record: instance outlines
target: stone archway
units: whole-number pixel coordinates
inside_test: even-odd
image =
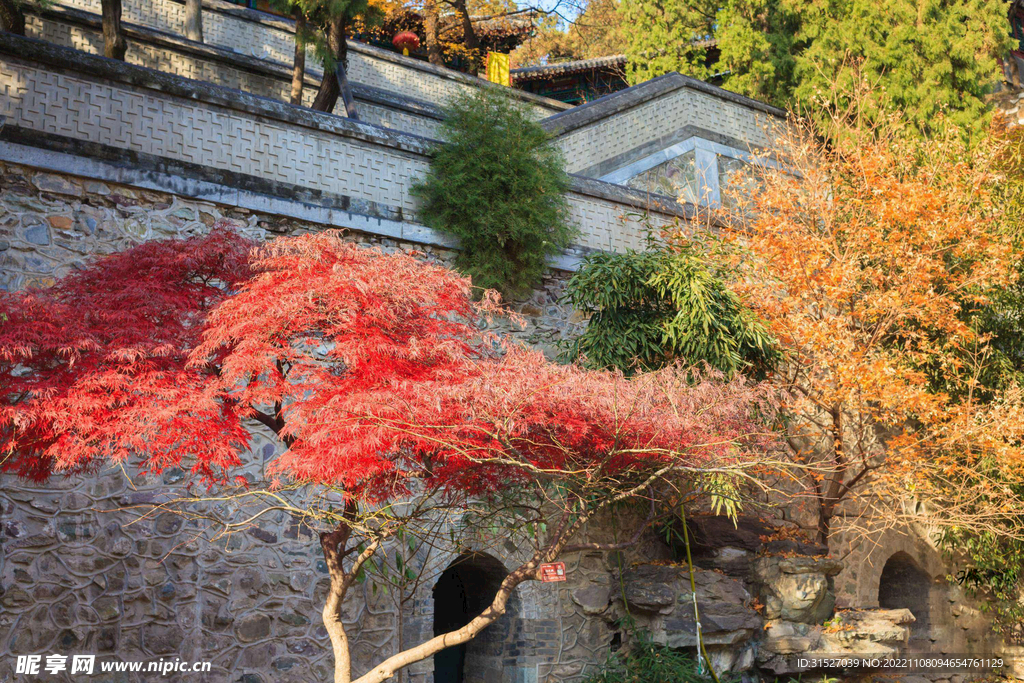
[[[917,620],[911,625],[911,648],[914,649],[915,640],[927,642],[932,635],[932,599],[933,583],[932,578],[907,552],[899,551],[890,556],[882,570],[878,586],[878,605],[884,609],[908,608]]]
[[[433,589],[434,613],[434,634],[438,635],[462,627],[479,614],[490,604],[508,572],[500,561],[485,553],[474,552],[463,554],[450,564],[441,575]],[[465,644],[449,648],[434,655],[434,683],[499,683],[505,679],[503,661],[514,635],[512,627],[518,615],[518,601],[514,594],[510,599],[505,614],[474,639]]]

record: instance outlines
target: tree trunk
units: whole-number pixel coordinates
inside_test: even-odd
[[[347,118],[358,120],[354,99],[347,78],[346,70],[347,66],[347,51],[346,28],[347,23],[344,17],[338,17],[331,20],[328,32],[328,47],[335,60],[335,67],[333,72],[329,69],[325,68],[320,87],[311,107],[316,110],[328,112],[333,111],[340,95],[343,101]]]
[[[468,642],[503,615],[507,607],[508,600],[514,590],[519,584],[536,577],[540,561],[537,557],[521,566],[506,577],[499,588],[492,603],[482,613],[458,630],[439,635],[414,647],[389,658],[358,679],[353,683],[383,683],[404,667],[427,658],[442,650]]]
[[[0,28],[4,31],[24,36],[26,30],[24,14],[19,6],[15,4],[15,0],[0,0]]]
[[[342,566],[342,560],[351,531],[349,527],[341,524],[332,533],[321,533],[320,539],[330,579],[330,586],[322,613],[325,628],[331,641],[335,662],[334,683],[351,683],[351,660],[348,639],[341,617],[341,609],[347,587],[345,573]]]
[[[121,26],[121,17],[122,13],[121,0],[101,0],[102,12],[102,25],[104,41],[104,56],[110,58],[124,61],[127,45]]]
[[[463,29],[463,41],[466,48],[470,50],[476,50],[479,46],[479,41],[472,24],[471,17],[468,10],[466,0],[454,0],[453,5],[460,16]]]
[[[425,36],[428,59],[429,63],[439,66],[444,65],[439,35],[439,14],[436,0],[426,0],[424,7],[425,19],[424,24]]]
[[[833,406],[830,412],[832,423],[830,433],[832,441],[832,470],[823,482],[824,486],[820,494],[818,529],[818,541],[827,546],[831,528],[831,521],[840,502],[848,489],[844,486],[849,469],[843,438],[844,434],[844,428],[842,406]]]
[[[460,16],[463,30],[463,42],[470,56],[471,68],[471,72],[474,73],[479,70],[481,56],[479,53],[479,40],[473,27],[466,0],[455,0],[451,3]]]
[[[305,44],[302,36],[306,26],[306,16],[297,6],[295,12],[296,29],[295,36],[295,49],[293,61],[293,69],[290,102],[296,105],[302,105],[302,97],[304,82],[306,53]]]
[[[333,111],[338,99],[339,89],[336,74],[329,69],[325,68],[319,88],[310,108],[315,110],[329,112]]]
[[[834,512],[831,506],[822,501],[819,506],[818,522],[817,527],[817,541],[827,547],[831,528],[831,520]]]
[[[184,24],[185,34],[188,39],[197,42],[204,42],[203,35],[203,30],[202,11],[201,6],[202,0],[185,0],[185,13]]]

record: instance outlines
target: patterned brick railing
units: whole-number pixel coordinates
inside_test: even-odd
[[[0,36],[0,113],[6,120],[0,139],[24,148],[45,150],[122,165],[141,182],[152,184],[158,175],[175,191],[197,193],[182,179],[202,181],[222,195],[230,188],[290,202],[299,202],[346,216],[368,216],[403,227],[402,237],[443,244],[443,238],[416,224],[416,203],[409,190],[415,179],[427,172],[430,143],[426,139],[195,81],[69,50],[43,42],[4,34]],[[643,229],[635,216],[647,202],[639,192],[579,178],[570,197],[573,217],[583,230],[578,245],[584,249],[619,250],[643,245]],[[673,204],[659,208],[653,219],[656,224],[686,216],[686,208]],[[22,155],[17,161],[32,163]]]
[[[557,135],[570,171],[597,179],[695,136],[742,151],[771,145],[771,126],[784,112],[696,80],[671,74],[558,114],[533,100],[524,100],[552,133]],[[126,0],[126,16],[138,22],[126,24],[128,43],[127,62],[284,101],[291,95],[291,57],[264,49],[277,45],[282,52],[293,36],[291,22],[248,10],[222,7],[218,0],[211,0],[204,17],[212,27],[234,27],[231,32],[215,31],[207,44],[193,43],[170,31],[180,30],[181,6],[179,0],[155,0],[154,4],[138,5],[141,0]],[[362,119],[374,124],[436,139],[441,118],[438,104],[460,88],[476,88],[483,82],[478,79],[353,42],[351,70]],[[93,12],[58,5],[29,15],[28,35],[94,54],[102,53],[100,16]],[[321,75],[311,59],[303,104],[311,104]],[[270,40],[245,46],[254,56],[238,51],[236,41],[258,26],[261,36]],[[98,0],[63,0],[81,6],[96,4]]]
[[[126,61],[133,64],[282,101],[290,101],[292,70],[290,65],[236,53],[219,46],[199,44],[147,27],[124,24],[128,42]],[[360,119],[373,124],[435,139],[442,116],[437,106],[356,83],[353,87]],[[92,54],[103,54],[101,16],[84,11],[56,6],[27,16],[27,35]],[[308,107],[314,99],[320,80],[320,72],[310,69],[307,73],[302,103]],[[344,114],[344,105],[340,102],[334,111]]]
[[[441,106],[455,94],[476,89],[487,82],[479,78],[436,66],[368,45],[349,41],[349,77],[351,81],[401,94]],[[294,56],[294,24],[291,20],[241,8],[219,0],[205,0],[203,11],[203,29],[205,43],[233,50],[238,53],[290,65]],[[123,21],[178,35],[183,35],[184,4],[174,0],[122,0]],[[569,107],[563,103],[511,89],[509,93],[531,106],[540,119]],[[97,14],[101,11],[100,0],[58,0],[59,4]],[[309,59],[311,67],[316,61]]]
[[[543,121],[543,125],[558,138],[570,171],[591,177],[599,177],[692,136],[696,136],[746,150],[772,146],[772,128],[784,119],[786,112],[697,80],[672,73],[555,115]]]

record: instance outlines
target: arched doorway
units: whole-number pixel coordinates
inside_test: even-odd
[[[433,588],[434,610],[434,634],[438,635],[460,628],[468,623],[490,605],[502,582],[508,573],[500,561],[484,553],[466,553],[455,560],[442,574]],[[517,610],[515,599],[510,599],[507,610],[501,618],[468,643],[443,650],[434,655],[434,683],[497,683],[502,680],[502,657]]]
[[[931,618],[931,599],[933,584],[931,576],[915,562],[909,554],[901,551],[892,555],[884,566],[879,580],[878,601],[880,607],[884,609],[908,608],[917,620],[911,626],[911,649],[914,650],[915,641],[926,641],[920,644],[925,645],[931,636],[932,627]]]

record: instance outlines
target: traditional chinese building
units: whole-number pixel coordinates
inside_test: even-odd
[[[511,71],[511,79],[513,87],[535,94],[575,105],[581,104],[627,88],[626,68],[628,60],[625,54],[619,54],[587,59],[516,68]],[[716,40],[709,38],[696,44],[706,49],[705,62],[709,67],[717,62],[719,54]],[[719,86],[722,82],[722,74],[717,74],[706,82]]]

